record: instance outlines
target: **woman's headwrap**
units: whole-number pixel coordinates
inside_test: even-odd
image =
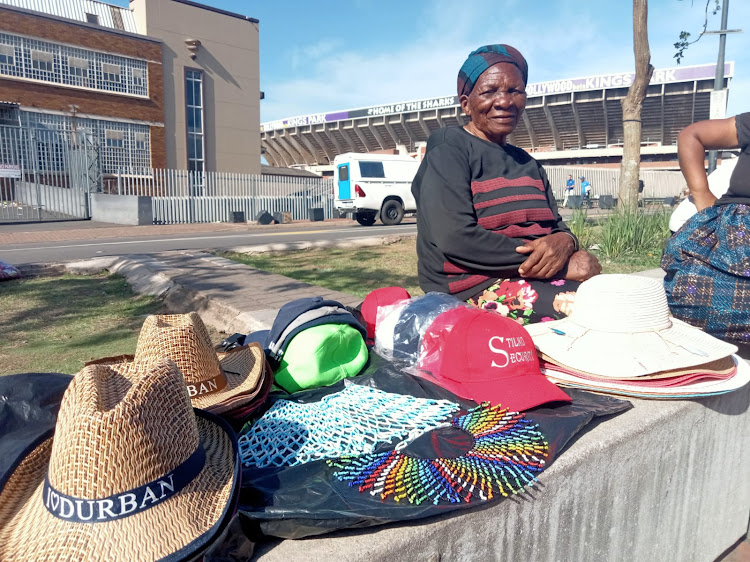
[[[470,53],[460,70],[458,75],[457,86],[458,95],[469,95],[481,74],[490,67],[496,64],[505,62],[515,65],[521,72],[525,86],[528,78],[528,66],[526,60],[520,52],[511,46],[503,44],[483,46]]]

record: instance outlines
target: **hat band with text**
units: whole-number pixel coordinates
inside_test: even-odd
[[[99,499],[87,499],[66,495],[53,488],[49,482],[49,476],[45,477],[43,497],[45,507],[55,518],[78,523],[102,523],[116,520],[137,514],[165,501],[178,493],[197,477],[203,469],[206,459],[204,447],[200,444],[198,448],[182,463],[166,475],[137,488]]]
[[[199,396],[210,394],[223,390],[227,384],[227,380],[224,374],[222,373],[210,379],[193,384],[189,383],[186,384],[189,396],[192,398]]]

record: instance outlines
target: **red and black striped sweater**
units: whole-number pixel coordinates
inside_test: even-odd
[[[518,267],[528,256],[514,251],[526,241],[557,232],[570,232],[560,216],[546,175],[540,164],[522,149],[511,145],[502,146],[478,138],[458,127],[446,127],[433,132],[428,139],[426,154],[412,184],[412,192],[416,200],[418,232],[417,243],[419,284],[423,290],[450,293],[464,300],[482,291],[499,278],[518,276]]]

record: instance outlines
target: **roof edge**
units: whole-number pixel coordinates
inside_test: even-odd
[[[260,23],[259,20],[251,17],[202,4],[189,0],[173,0],[173,1],[194,7],[235,18],[245,20],[252,23]]]
[[[163,40],[142,34],[135,33],[80,21],[43,12],[0,3],[0,9],[11,11],[23,14],[87,28],[93,30],[124,36],[130,38],[147,41],[158,44],[163,44]],[[7,30],[11,33],[14,32]]]

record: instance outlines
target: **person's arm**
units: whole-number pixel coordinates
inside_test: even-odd
[[[550,278],[565,268],[569,258],[580,248],[577,238],[572,234],[560,215],[553,193],[546,174],[543,168],[539,166],[540,175],[544,186],[548,204],[554,217],[554,223],[551,233],[519,246],[516,250],[519,254],[529,255],[519,268],[519,273],[522,277],[542,279]]]
[[[737,148],[739,144],[735,117],[725,119],[701,121],[692,124],[682,130],[678,137],[678,156],[681,169],[696,208],[700,211],[715,204],[716,198],[709,189],[708,181],[705,168],[705,151],[722,149]]]
[[[490,274],[516,275],[518,266],[527,258],[516,252],[516,248],[525,242],[521,239],[513,238],[487,230],[478,224],[472,201],[470,164],[466,153],[458,147],[443,143],[429,149],[415,178],[412,188],[417,204],[420,228],[424,227],[430,240],[453,264],[475,271]]]

